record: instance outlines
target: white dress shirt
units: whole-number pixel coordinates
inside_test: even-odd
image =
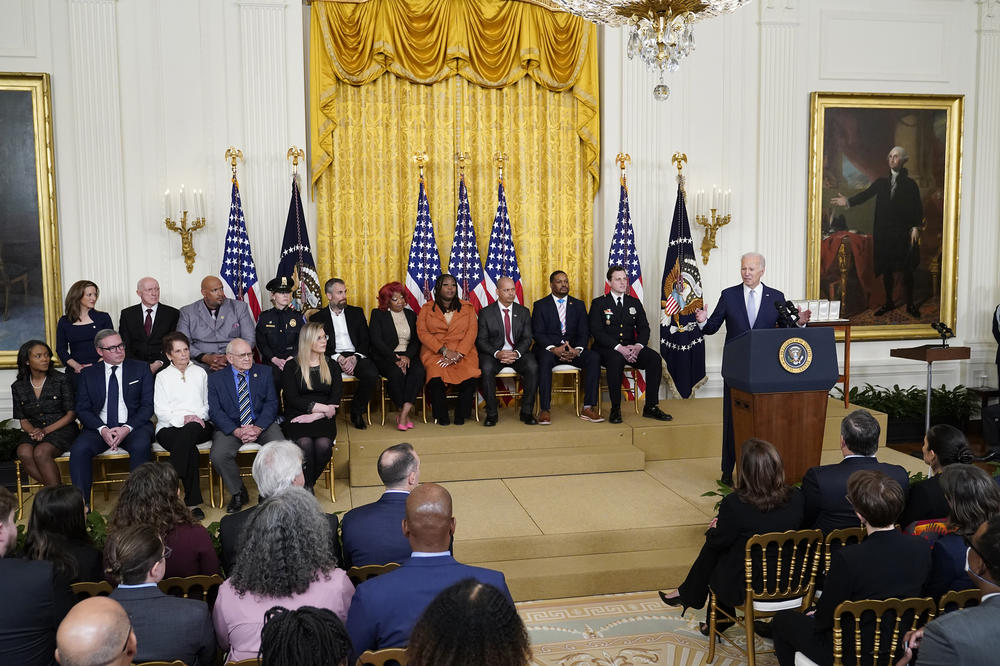
[[[514,318],[514,313],[512,309],[513,302],[509,307],[498,303],[500,312],[501,326],[504,332],[503,337],[503,345],[500,350],[494,353],[495,359],[500,351],[515,351],[519,360],[521,356],[520,352],[516,351],[512,345],[508,342],[505,328],[504,327],[504,312],[509,312],[509,314],[511,325],[511,338],[513,338]]]
[[[557,314],[558,315],[560,298],[552,294],[551,297],[556,308]],[[569,302],[569,295],[563,297],[564,303],[564,307],[568,308]],[[568,309],[566,311],[565,309],[566,315],[567,332],[564,338],[568,338]],[[557,345],[548,345],[545,350],[551,350]],[[579,352],[583,352],[583,347],[575,347]]]
[[[150,315],[151,320],[152,324],[150,325],[155,325],[155,321],[157,314],[158,307],[158,303],[151,306],[146,305],[140,301],[141,315],[141,321],[145,324],[146,311],[147,309],[151,310]]]
[[[165,427],[182,427],[186,415],[194,415],[204,420],[208,420],[207,373],[203,368],[192,362],[188,365],[183,374],[172,363],[156,375],[154,395],[154,411],[157,419],[156,432]]]
[[[350,336],[346,321],[345,311],[337,312],[330,308],[331,319],[335,338],[335,349],[332,357],[337,361],[342,353],[353,353],[356,351]]]
[[[105,363],[105,400],[99,415],[100,419],[103,423],[107,423],[107,393],[110,380],[112,374],[111,367],[117,367],[116,377],[118,382],[119,389],[118,402],[118,418],[121,424],[127,426],[131,432],[132,427],[127,425],[128,415],[128,410],[124,402],[125,382],[123,379],[123,366],[120,364],[116,366]]]

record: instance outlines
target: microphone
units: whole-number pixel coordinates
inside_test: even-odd
[[[952,329],[943,322],[937,322],[930,325],[938,333],[941,338],[942,347],[947,347],[947,340],[955,335]]]
[[[778,314],[778,322],[780,327],[787,328],[796,328],[799,315],[798,310],[791,301],[779,302],[774,304]]]

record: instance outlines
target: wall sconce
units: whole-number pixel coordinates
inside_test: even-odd
[[[706,229],[701,246],[703,264],[707,265],[710,251],[717,248],[716,237],[718,229],[730,223],[731,219],[731,190],[721,191],[714,184],[710,198],[702,189],[695,194],[695,222]]]
[[[190,195],[191,201],[192,225],[188,227],[188,196],[182,183],[177,199],[178,208],[172,209],[172,198],[169,189],[164,192],[165,225],[169,230],[180,234],[182,245],[182,254],[185,261],[187,272],[192,274],[196,253],[193,247],[193,233],[205,226],[204,209],[205,211],[203,191],[195,189]],[[171,216],[172,210],[176,210],[179,214],[179,226]]]

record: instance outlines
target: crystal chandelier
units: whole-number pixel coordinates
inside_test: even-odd
[[[629,26],[627,56],[630,60],[638,56],[650,69],[659,74],[659,83],[652,89],[656,100],[666,100],[671,92],[663,80],[665,71],[674,72],[680,67],[680,62],[695,49],[693,26],[697,21],[733,12],[751,0],[554,0],[557,4],[572,13],[594,22],[614,27]]]

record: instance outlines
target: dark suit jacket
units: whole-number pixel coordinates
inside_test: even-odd
[[[899,270],[904,263],[911,260],[910,231],[912,227],[923,228],[923,208],[918,186],[909,176],[905,168],[901,168],[897,176],[895,196],[891,196],[891,176],[878,178],[865,190],[848,198],[851,207],[857,206],[875,196],[875,209],[873,225],[873,266],[876,275]]]
[[[229,436],[239,425],[239,409],[235,382],[231,367],[227,367],[208,376],[209,417],[216,427]],[[275,421],[278,409],[278,402],[271,368],[255,363],[249,371],[249,385],[252,405],[255,417],[253,424],[265,430]]]
[[[375,308],[371,313],[369,328],[370,338],[370,348],[373,359],[385,363],[396,363],[397,356],[394,350],[400,342],[393,322],[391,312]],[[405,354],[413,362],[418,362],[421,345],[416,329],[417,314],[405,307],[403,311],[411,331]],[[326,312],[329,316],[329,308]]]
[[[995,663],[1000,653],[1000,632],[996,631],[1000,623],[1000,596],[993,596],[976,606],[938,616],[926,626],[920,646],[918,662],[921,666],[952,666],[959,665],[984,666]]]
[[[996,363],[1000,366],[1000,325],[997,318],[1000,311],[1000,306],[998,306],[994,312],[993,316],[992,329],[993,335],[998,344],[998,347],[995,359]]]
[[[505,331],[502,311],[500,305],[497,301],[481,309],[478,315],[478,329],[476,343],[477,350],[481,353],[492,357],[498,351],[502,349],[505,343]],[[514,349],[522,357],[528,354],[533,338],[531,320],[531,312],[525,307],[515,302],[511,306],[511,337],[514,344]]]
[[[385,493],[375,502],[351,509],[344,516],[341,529],[346,567],[395,562],[402,562],[410,557],[411,549],[409,541],[402,533],[401,523],[405,515],[405,504],[409,493],[397,492]]]
[[[901,484],[905,496],[908,492],[909,486],[908,474],[904,468],[898,465],[879,462],[875,457],[846,457],[839,463],[814,467],[808,470],[803,478],[801,487],[805,495],[805,514],[803,524],[803,528],[818,528],[825,534],[835,529],[859,526],[859,522],[846,497],[848,479],[855,471],[873,469],[883,472]]]
[[[149,424],[153,414],[153,395],[154,379],[146,362],[131,359],[124,359],[119,374],[119,388],[128,412],[126,424],[134,428]],[[105,365],[103,361],[85,369],[81,374],[77,389],[76,404],[76,415],[85,428],[95,431],[106,424],[100,419],[100,413],[105,404],[107,397],[105,382]]]
[[[199,664],[205,666],[213,664],[216,650],[215,634],[208,607],[203,601],[176,597],[164,594],[155,584],[147,587],[129,588],[116,588],[109,596],[121,604],[129,616],[136,636],[137,646],[136,662],[181,660],[190,666]]]
[[[362,309],[357,306],[347,305],[344,310],[348,331],[356,353],[366,356],[370,356],[370,346],[368,325]],[[329,307],[324,307],[310,317],[310,321],[322,323],[329,338],[326,352],[331,356],[335,353],[336,347],[335,334],[332,321],[332,317]]]
[[[912,523],[916,521],[940,518],[946,518],[949,514],[949,508],[940,483],[940,475],[935,475],[910,486],[906,505],[897,522],[904,530]]]
[[[556,304],[551,295],[541,298],[533,304],[531,320],[536,352],[544,351],[549,346],[560,346],[565,339],[574,348],[578,347],[587,348],[590,334],[586,307],[585,302],[567,295],[566,308],[566,334],[562,335],[560,322]]]
[[[646,314],[640,301],[628,294],[624,294],[622,312],[616,312],[615,301],[611,293],[593,299],[590,309],[589,318],[590,335],[594,338],[594,348],[612,349],[619,344],[628,345],[637,343],[647,346],[650,334],[650,329]]]
[[[722,290],[718,304],[701,331],[707,335],[716,333],[724,322],[726,326],[726,342],[747,332],[750,328],[743,292],[743,283]],[[782,292],[762,284],[761,302],[753,329],[768,329],[777,327],[778,314],[774,303],[786,301]]]
[[[179,314],[178,310],[162,303],[158,304],[152,328],[149,337],[145,333],[144,327],[145,315],[145,307],[140,303],[126,308],[121,311],[119,323],[119,333],[124,343],[127,357],[150,363],[160,359],[165,364],[169,362],[162,350],[162,340],[163,336],[176,330],[178,324]]]
[[[404,561],[399,569],[368,580],[357,587],[349,611],[346,625],[353,647],[349,663],[355,663],[359,655],[366,650],[405,646],[415,623],[428,605],[442,590],[469,577],[494,586],[511,598],[503,574],[498,571],[460,564],[450,555],[426,558],[411,558]]]
[[[68,583],[55,579],[51,562],[40,560],[32,561],[9,557],[0,559],[0,597],[8,602],[0,605],[0,661],[6,664],[29,666],[55,664],[56,630],[74,602]]]
[[[220,521],[219,528],[219,537],[222,549],[221,564],[227,576],[231,576],[233,567],[239,554],[243,538],[243,530],[261,504],[257,505],[236,513],[223,516]],[[331,549],[339,564],[344,568],[338,534],[339,520],[336,514],[326,514],[330,525],[331,535]]]

